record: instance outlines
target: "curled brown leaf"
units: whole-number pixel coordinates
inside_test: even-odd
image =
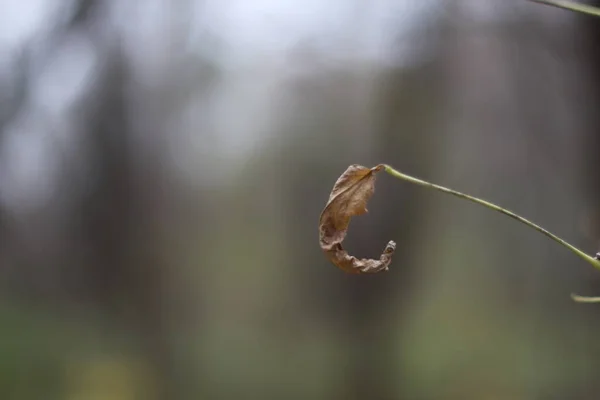
[[[396,247],[396,243],[392,240],[387,244],[379,260],[369,259],[359,259],[350,255],[342,248],[342,242],[346,236],[351,217],[367,213],[366,204],[374,192],[375,184],[375,174],[385,168],[382,164],[370,169],[356,164],[348,167],[346,171],[339,177],[333,188],[328,201],[321,214],[319,222],[320,246],[323,251],[331,262],[338,267],[348,273],[374,273],[387,270]]]

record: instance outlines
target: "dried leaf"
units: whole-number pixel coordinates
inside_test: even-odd
[[[375,174],[383,169],[384,165],[379,165],[371,169],[358,165],[351,165],[338,179],[333,188],[328,201],[321,214],[319,223],[320,243],[321,248],[332,263],[348,273],[374,273],[387,270],[396,247],[396,242],[390,241],[387,245],[379,260],[369,259],[359,259],[348,254],[342,247],[342,242],[346,236],[351,217],[367,213],[366,204],[374,192],[375,182]]]

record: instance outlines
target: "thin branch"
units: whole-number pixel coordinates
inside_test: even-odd
[[[589,297],[581,296],[574,294],[571,295],[571,296],[574,301],[584,303],[600,303],[600,297]]]
[[[588,5],[570,1],[558,0],[529,0],[535,3],[543,4],[567,10],[579,13],[581,13],[593,16],[600,17],[600,8],[595,7]]]
[[[484,200],[444,187],[418,179],[400,172],[386,164],[384,167],[387,173],[397,178],[425,187],[437,190],[480,205],[508,216],[533,229],[548,237],[559,244],[565,247],[575,254],[589,263],[595,268],[600,270],[600,260],[597,259],[587,254],[564,240],[538,225],[506,209]],[[589,298],[576,295],[572,295],[573,299],[580,302],[600,302],[600,298]]]

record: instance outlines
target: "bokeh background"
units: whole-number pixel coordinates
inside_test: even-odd
[[[600,273],[549,239],[499,214],[380,174],[368,215],[354,219],[345,246],[358,257],[376,257],[390,238],[399,243],[390,272],[369,276],[347,275],[328,263],[319,248],[317,222],[334,182],[348,165],[388,163],[406,173],[488,199],[526,216],[593,255],[600,245],[600,20],[525,1],[481,0],[148,0],[3,0],[0,15],[0,400],[266,399],[493,400],[597,399],[600,392],[600,306],[572,303],[569,294],[600,295]]]

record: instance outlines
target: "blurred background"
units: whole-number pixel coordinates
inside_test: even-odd
[[[408,174],[488,199],[533,220],[593,255],[600,246],[600,20],[525,1],[479,0],[145,0],[3,0],[0,18],[0,400],[94,399],[422,399],[511,400],[596,399],[600,390],[600,305],[572,303],[569,294],[600,295],[600,272],[541,235],[497,213],[381,174],[367,215],[354,219],[345,246],[354,256],[377,257],[390,238],[399,244],[389,272],[368,276],[347,275],[327,262],[318,245],[318,218],[336,178],[350,165],[387,163]]]

